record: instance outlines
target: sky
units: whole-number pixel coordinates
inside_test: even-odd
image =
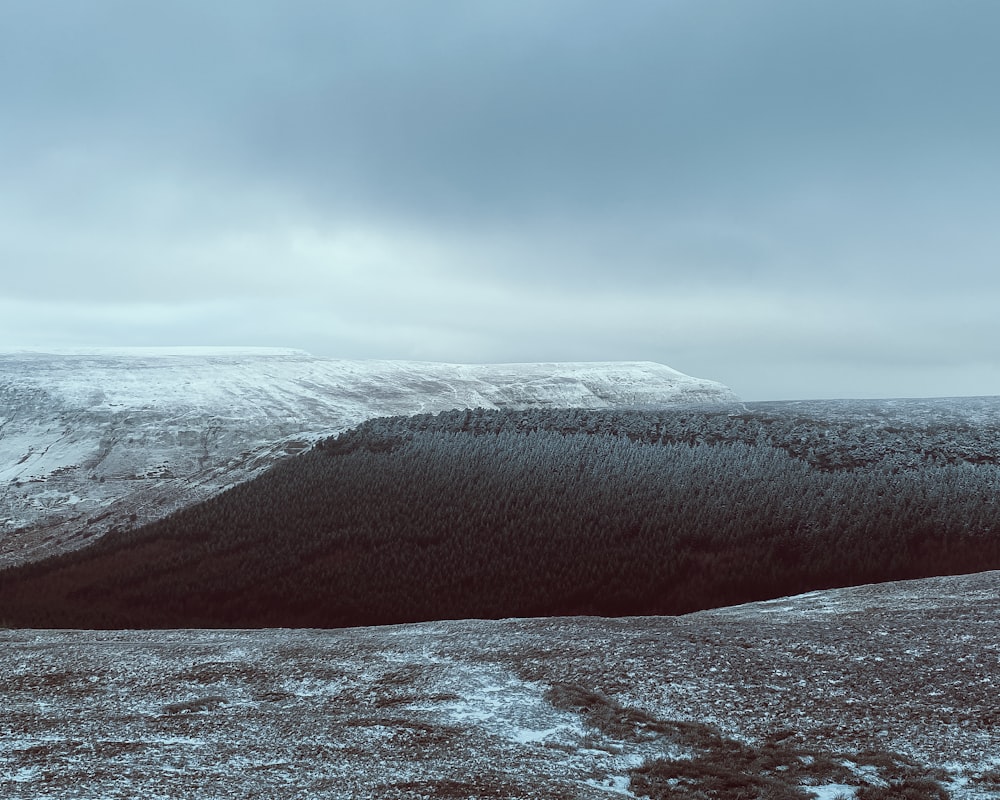
[[[170,0],[0,0],[0,346],[254,345],[302,348],[318,356],[465,362],[649,360],[724,383],[745,399],[1000,395],[1000,4],[992,0],[363,0]]]

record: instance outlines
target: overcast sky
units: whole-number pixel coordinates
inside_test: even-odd
[[[451,0],[335,2],[331,0],[0,0],[0,344],[42,346],[197,344],[295,346],[323,356],[451,361],[651,360],[725,383],[746,399],[1000,394],[1000,3],[993,0]]]

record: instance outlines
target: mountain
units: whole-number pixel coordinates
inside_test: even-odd
[[[589,615],[613,616],[675,614],[839,586],[1000,568],[1000,524],[994,499],[1000,480],[1000,402],[923,403],[867,410],[852,403],[827,404],[810,418],[799,403],[664,409],[478,409],[373,419],[281,462],[264,474],[149,525],[116,532],[70,554],[0,573],[0,607],[8,624],[43,628],[346,627],[463,618]]]
[[[702,800],[709,798],[855,800],[995,800],[1000,794],[1000,711],[997,704],[1000,572],[820,592],[678,617],[473,620],[337,630],[172,630],[168,631],[0,630],[0,689],[5,705],[0,727],[0,781],[9,800],[46,797],[379,798],[511,798]]]
[[[494,408],[572,407],[595,408],[730,403],[737,399],[727,387],[650,362],[465,365],[394,361],[351,361],[317,358],[301,351],[260,348],[147,348],[48,351],[24,350],[0,353],[0,565],[20,563],[79,546],[113,528],[151,521],[251,477],[284,456],[304,450],[316,439],[347,429],[371,417],[475,407]]]

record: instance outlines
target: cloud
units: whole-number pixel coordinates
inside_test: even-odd
[[[991,345],[1000,332],[991,312],[1000,293],[1000,197],[1000,108],[990,102],[1000,61],[994,38],[1000,7],[985,0],[942,3],[639,0],[622,7],[589,0],[407,3],[243,2],[237,7],[184,0],[154,5],[108,0],[40,3],[12,0],[0,8],[0,84],[6,115],[0,134],[0,259],[4,265],[2,340],[282,344],[348,357],[411,357],[449,360],[650,359],[732,383],[746,394],[766,395],[779,368],[802,382],[797,394],[840,392],[822,374],[837,374],[857,393],[886,382],[946,395],[948,378],[1000,394]]]

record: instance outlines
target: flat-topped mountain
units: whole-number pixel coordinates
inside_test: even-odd
[[[733,402],[736,396],[722,384],[689,376],[659,364],[644,362],[465,365],[396,361],[351,361],[317,358],[301,351],[264,348],[125,348],[57,351],[23,350],[0,353],[0,565],[22,562],[80,545],[113,527],[149,521],[255,475],[281,457],[304,450],[316,439],[342,431],[372,417],[437,411],[456,408],[635,407]]]

